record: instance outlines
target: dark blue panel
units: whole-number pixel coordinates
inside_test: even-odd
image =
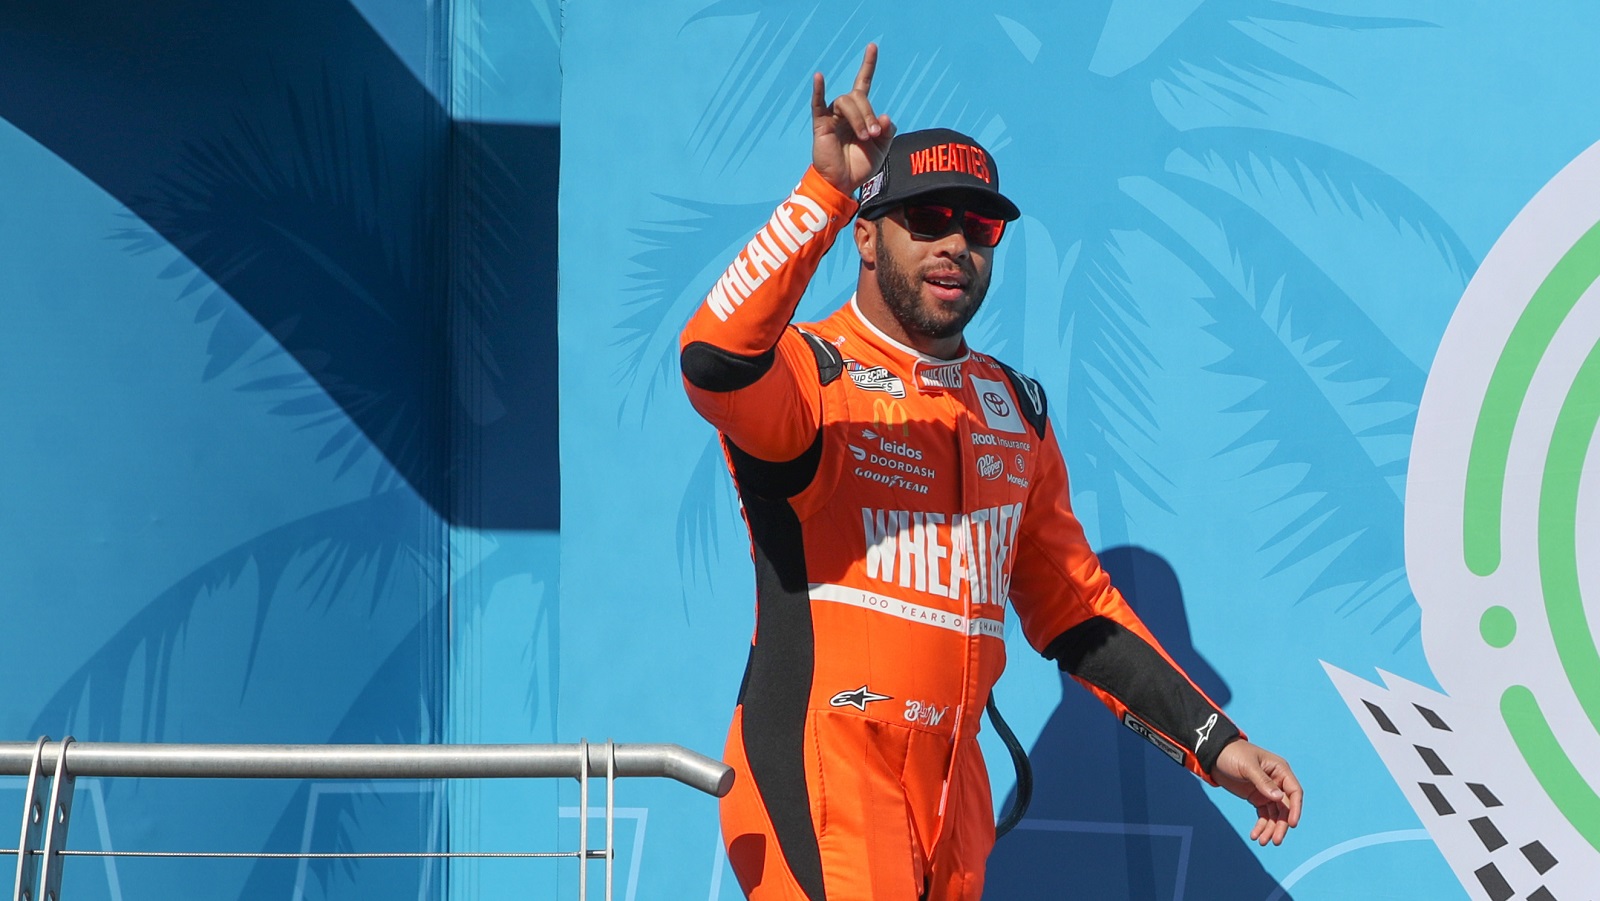
[[[236,362],[249,349],[234,304],[272,333],[436,512],[502,528],[552,528],[556,524],[554,391],[535,389],[554,373],[555,128],[452,127],[446,112],[359,14],[345,4],[295,0],[265,4],[222,4],[185,0],[132,4],[95,0],[69,4],[22,0],[9,5],[0,24],[0,113],[127,206],[143,223],[120,237],[136,252],[158,238],[173,245],[227,294],[198,299],[197,317],[212,328],[208,377]],[[493,459],[465,464],[473,481],[452,496],[446,471],[453,454],[481,443]],[[488,337],[451,364],[449,341],[471,340],[474,332]],[[452,291],[451,267],[466,262],[474,268]],[[450,221],[492,226],[451,237]],[[467,433],[452,448],[450,422],[469,423]],[[462,218],[451,217],[452,195],[467,206]],[[484,504],[472,496],[478,479],[486,487]]]
[[[452,519],[455,524],[498,529],[558,529],[560,509],[557,386],[557,203],[560,127],[459,122],[453,125],[456,183],[453,195],[455,232],[452,285],[457,333],[454,339],[456,493]]]

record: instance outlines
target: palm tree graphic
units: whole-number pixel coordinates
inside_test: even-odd
[[[1171,483],[1149,456],[1161,429],[1152,384],[1165,374],[1150,342],[1176,310],[1197,308],[1223,353],[1203,369],[1252,387],[1215,416],[1234,422],[1234,439],[1217,451],[1255,454],[1251,474],[1287,467],[1304,473],[1289,484],[1278,478],[1260,504],[1278,511],[1282,522],[1258,537],[1260,551],[1277,556],[1267,575],[1306,563],[1316,568],[1300,598],[1319,597],[1340,616],[1357,616],[1396,649],[1418,637],[1418,615],[1403,572],[1401,497],[1405,449],[1425,375],[1267,210],[1261,198],[1274,191],[1419,238],[1464,283],[1475,262],[1453,230],[1411,190],[1378,168],[1333,147],[1270,127],[1267,109],[1286,88],[1337,92],[1339,86],[1275,48],[1275,30],[1310,29],[1350,33],[1427,26],[1421,21],[1330,14],[1266,0],[1210,0],[1174,21],[1130,16],[1110,1],[1033,14],[1037,23],[959,10],[964,27],[989,29],[991,53],[975,59],[945,40],[956,10],[889,19],[857,2],[801,11],[777,2],[718,0],[686,19],[684,32],[707,20],[746,16],[750,28],[685,141],[709,173],[738,170],[766,140],[804,142],[804,86],[809,72],[846,73],[868,39],[886,42],[873,101],[904,129],[941,125],[971,133],[999,156],[1010,194],[1022,198],[1025,217],[997,254],[993,296],[1021,296],[1005,312],[979,314],[968,338],[1038,378],[1048,388],[1077,497],[1103,546],[1127,542],[1126,497],[1170,511]],[[668,197],[675,210],[636,229],[634,302],[618,325],[625,396],[618,416],[645,415],[675,367],[675,332],[769,205]],[[686,485],[678,523],[680,569],[702,580],[716,557],[717,523],[732,504],[712,443]],[[853,285],[854,260],[835,252],[824,263],[797,315],[804,318],[837,303]],[[1190,274],[1192,298],[1142,289],[1128,261],[1153,255]]]

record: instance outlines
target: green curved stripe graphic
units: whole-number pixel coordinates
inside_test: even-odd
[[[1591,846],[1600,851],[1600,797],[1587,782],[1559,744],[1531,691],[1524,686],[1513,685],[1502,694],[1501,703],[1502,716],[1512,737],[1536,778],[1559,811]]]
[[[1593,347],[1582,364],[1563,403],[1551,437],[1541,488],[1538,522],[1538,561],[1546,612],[1561,665],[1580,704],[1596,732],[1600,732],[1600,658],[1585,614],[1579,579],[1576,521],[1579,489],[1584,464],[1596,426],[1600,423],[1600,345]]]
[[[1463,526],[1464,556],[1469,570],[1480,577],[1494,573],[1501,561],[1500,524],[1507,459],[1515,423],[1538,365],[1560,325],[1587,287],[1600,277],[1600,222],[1588,230],[1560,259],[1535,292],[1509,336],[1492,373],[1473,434],[1466,479]]]

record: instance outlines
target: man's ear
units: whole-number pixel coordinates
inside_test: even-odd
[[[858,217],[853,224],[853,237],[862,263],[869,266],[875,266],[876,262],[878,229],[876,221],[863,219]]]

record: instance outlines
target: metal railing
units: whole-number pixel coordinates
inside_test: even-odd
[[[253,858],[467,858],[512,857],[576,858],[579,862],[579,897],[586,900],[589,860],[605,860],[605,899],[612,899],[614,848],[614,794],[616,778],[666,777],[716,797],[726,795],[733,783],[733,770],[720,762],[673,744],[628,744],[464,745],[275,745],[80,743],[68,737],[56,743],[43,736],[35,742],[0,742],[0,775],[27,776],[18,847],[0,851],[18,858],[12,901],[60,901],[63,861],[71,856]],[[65,849],[76,777],[347,779],[569,778],[579,781],[579,850],[570,852],[359,852],[337,853],[131,851],[77,851]],[[589,778],[603,774],[606,782],[605,846],[589,849]]]

